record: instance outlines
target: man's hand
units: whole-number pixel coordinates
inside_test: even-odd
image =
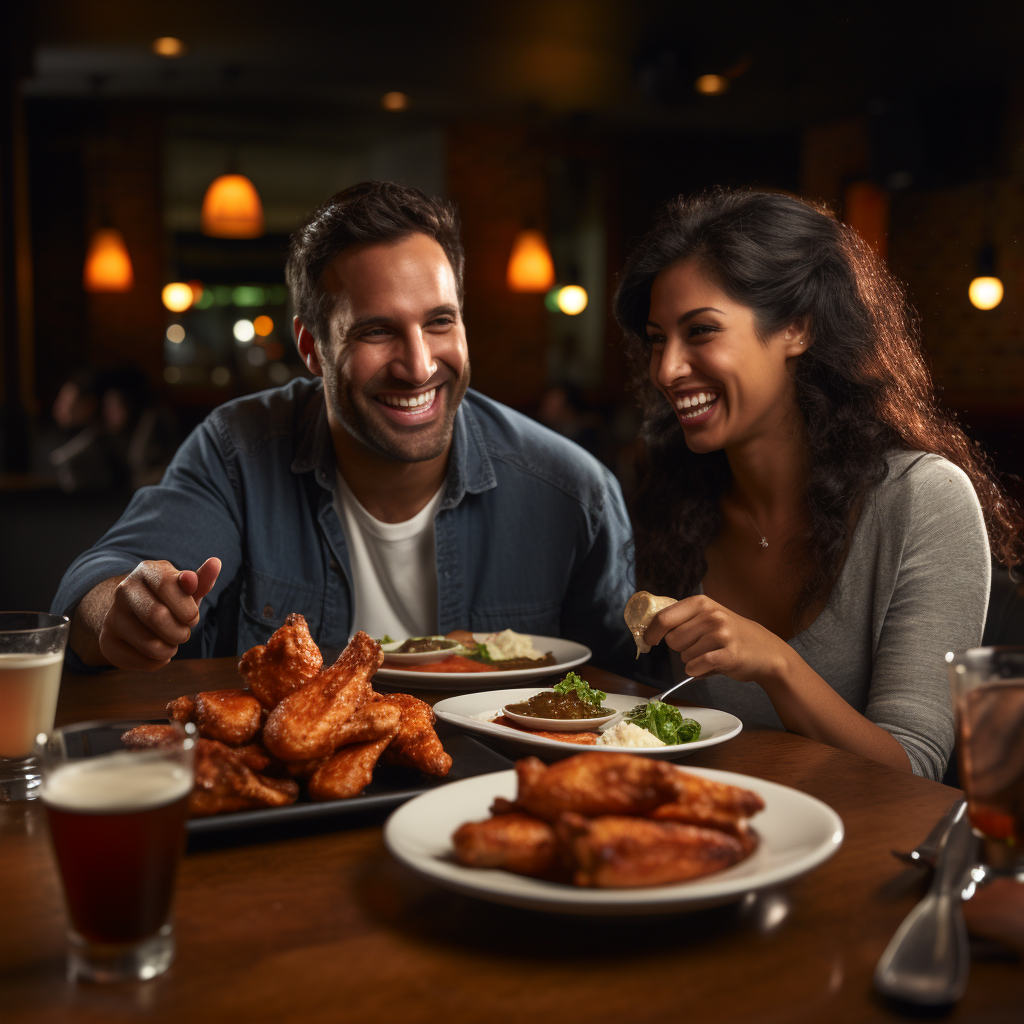
[[[167,561],[142,561],[127,577],[105,581],[87,595],[76,610],[71,639],[72,647],[88,664],[107,663],[123,669],[154,670],[164,667],[191,634],[191,629],[198,624],[201,601],[214,585],[221,568],[221,561],[213,556],[196,571],[179,571]]]

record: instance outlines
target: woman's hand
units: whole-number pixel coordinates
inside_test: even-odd
[[[740,681],[753,681],[763,685],[777,679],[783,674],[785,662],[791,650],[781,638],[756,622],[738,615],[706,596],[698,595],[680,601],[664,609],[653,618],[645,633],[645,642],[653,647],[664,638],[668,646],[679,653],[688,675],[699,677],[719,673]]]

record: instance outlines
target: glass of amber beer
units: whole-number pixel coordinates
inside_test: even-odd
[[[68,617],[39,612],[0,612],[0,802],[33,799],[38,795],[40,772],[34,750],[36,736],[41,732],[48,732],[53,726],[69,625]]]
[[[997,873],[1024,874],[1024,647],[990,647],[946,654],[953,700],[957,734],[960,783],[965,791],[972,828],[982,843],[982,860]]]
[[[135,723],[93,722],[67,726],[39,738],[43,777],[41,793],[64,892],[68,918],[68,978],[102,982],[149,979],[166,971],[174,957],[174,935],[171,913],[176,871],[184,847],[187,804],[193,782],[194,726],[176,725],[159,747],[140,750],[126,750],[118,738]]]

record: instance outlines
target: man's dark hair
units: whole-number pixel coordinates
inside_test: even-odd
[[[463,299],[464,251],[460,240],[458,213],[453,203],[427,195],[418,189],[387,181],[368,181],[350,187],[333,195],[316,209],[291,237],[286,268],[286,279],[290,289],[296,314],[318,342],[327,342],[329,334],[329,318],[336,298],[323,288],[323,277],[327,268],[343,250],[355,244],[396,242],[418,232],[426,234],[437,242],[446,254],[454,274],[460,307]]]

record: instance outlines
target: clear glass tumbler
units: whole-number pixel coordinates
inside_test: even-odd
[[[90,722],[55,729],[40,745],[43,777],[41,793],[64,892],[68,918],[68,978],[102,982],[149,979],[166,971],[175,956],[172,905],[177,866],[184,848],[188,797],[193,786],[194,727],[173,723],[154,748],[126,750],[120,738],[133,722]]]
[[[991,647],[946,654],[956,723],[960,780],[968,801],[968,811],[975,834],[981,839],[983,860],[995,873],[1024,874],[1024,647]]]
[[[38,794],[40,773],[34,750],[37,735],[49,732],[53,727],[69,627],[69,618],[40,612],[0,612],[0,802],[34,799]]]

